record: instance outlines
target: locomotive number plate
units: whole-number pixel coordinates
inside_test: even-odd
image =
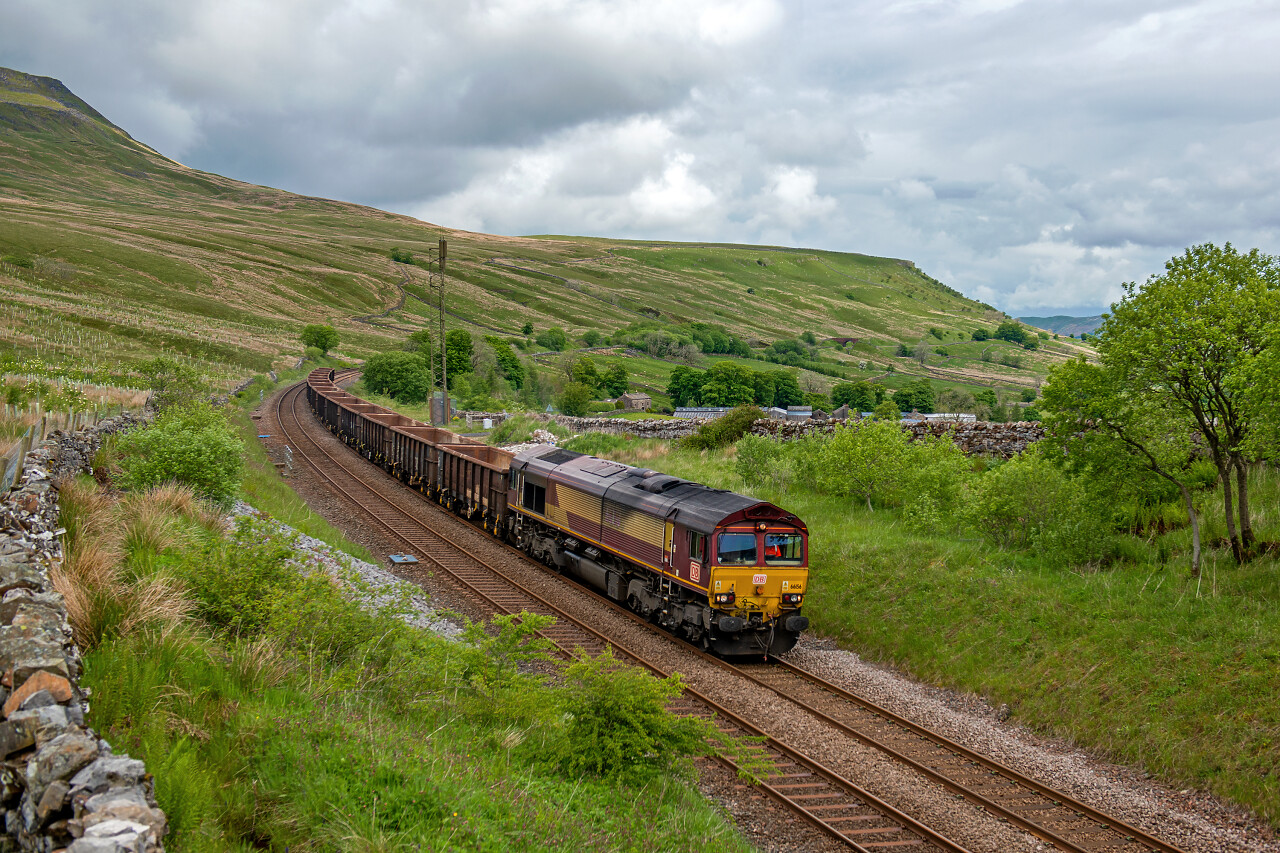
[[[767,581],[767,574],[754,574],[752,580],[752,585],[764,585]]]

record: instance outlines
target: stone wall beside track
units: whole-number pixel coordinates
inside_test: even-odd
[[[127,413],[75,434],[55,433],[26,456],[19,486],[0,500],[0,718],[0,802],[5,824],[0,849],[48,852],[65,849],[71,853],[160,852],[168,821],[155,802],[153,781],[142,762],[112,751],[111,746],[85,725],[88,692],[80,687],[81,657],[72,640],[63,599],[52,587],[49,568],[63,557],[56,481],[88,469],[104,435],[137,425],[141,419]]]

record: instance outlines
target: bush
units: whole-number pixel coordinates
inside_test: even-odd
[[[1015,549],[1032,549],[1044,557],[1073,564],[1101,561],[1111,550],[1111,534],[1098,507],[1088,497],[1086,491],[1080,484],[1033,452],[1025,453],[990,469],[970,484],[961,513],[962,519],[974,530],[994,544]]]
[[[700,426],[697,432],[681,440],[685,446],[695,449],[716,449],[736,442],[749,432],[752,426],[761,416],[760,408],[750,404],[743,404],[733,409],[724,415]]]
[[[401,351],[393,351],[372,356],[366,361],[363,371],[363,380],[366,387],[374,393],[386,394],[398,402],[414,403],[426,400],[431,390],[431,381],[426,362],[420,354]]]
[[[164,412],[150,425],[121,435],[115,446],[121,455],[122,485],[132,490],[141,490],[169,482],[177,482],[191,487],[198,495],[224,507],[229,506],[236,496],[242,474],[244,445],[222,412],[205,403],[173,407]]]
[[[195,369],[169,356],[161,355],[143,363],[139,368],[152,393],[152,402],[161,409],[193,403],[206,394],[208,390]]]
[[[785,468],[783,461],[785,451],[783,443],[777,438],[746,434],[737,443],[733,469],[741,476],[748,487],[758,487],[774,482],[785,489],[785,482],[776,482],[780,479],[785,480]]]
[[[543,332],[539,333],[535,339],[536,343],[545,350],[556,351],[562,351],[566,346],[568,342],[568,337],[561,327],[552,327]]]
[[[588,771],[608,778],[639,781],[664,773],[680,759],[710,751],[706,740],[709,724],[692,717],[678,717],[666,710],[667,703],[683,691],[679,674],[660,680],[637,668],[619,663],[608,648],[599,657],[580,657],[565,669],[566,680],[575,688],[562,693],[567,723],[561,763],[564,771],[574,776]]]
[[[888,398],[876,406],[873,412],[873,418],[880,420],[889,420],[896,421],[901,418],[901,412],[897,404],[893,398]]]
[[[304,359],[311,361],[317,361],[324,356],[324,352],[320,348],[312,346],[307,346],[304,350]]]

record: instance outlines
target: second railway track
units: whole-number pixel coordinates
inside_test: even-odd
[[[686,651],[767,691],[850,739],[871,747],[936,784],[1060,850],[1081,853],[1179,853],[1179,849],[1080,802],[784,661],[763,665],[733,665],[686,646]],[[432,506],[424,513],[425,498],[403,492],[396,480],[351,451],[331,453],[307,434],[309,410],[298,384],[279,396],[276,412],[280,427],[293,449],[330,487],[361,508],[387,535],[439,569],[496,613],[542,612],[559,620],[545,635],[568,655],[577,647],[594,654],[609,645],[659,675],[669,672],[571,616],[487,561],[466,553],[450,541],[449,524],[467,524]],[[964,849],[787,745],[770,737],[757,755],[773,768],[760,785],[767,794],[855,850]],[[674,711],[717,716],[721,726],[732,733],[766,736],[762,730],[691,688]],[[601,604],[643,625],[639,617],[602,599]],[[528,559],[512,548],[512,558]]]

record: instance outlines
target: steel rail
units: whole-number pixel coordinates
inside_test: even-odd
[[[776,753],[802,772],[777,773],[757,781],[761,791],[795,812],[812,825],[860,852],[905,845],[965,853],[965,849],[811,758],[687,685],[683,694],[713,713],[700,716],[717,716],[751,738],[764,738],[763,749]],[[288,388],[276,401],[277,424],[302,459],[334,490],[362,509],[383,530],[453,578],[461,586],[500,613],[517,613],[530,607],[495,598],[493,590],[487,591],[430,553],[418,542],[373,511],[335,479],[299,446],[284,417],[285,400],[290,399],[292,415],[301,435],[315,450],[367,491],[368,495],[391,506],[396,514],[446,544],[442,535],[389,501],[371,484],[308,435],[295,410],[306,382]],[[609,645],[662,678],[671,673],[597,631],[483,560],[454,546],[471,560],[539,606],[598,642],[600,650]],[[582,644],[569,648],[564,633],[553,628],[543,634],[566,656],[572,657]],[[879,814],[890,826],[871,825],[875,816],[856,811],[859,805]],[[737,773],[741,768],[731,757],[719,754],[714,758]],[[895,836],[887,840],[857,842],[848,836]],[[771,764],[780,772],[787,765],[774,759]],[[856,824],[848,829],[840,829],[840,823]]]

